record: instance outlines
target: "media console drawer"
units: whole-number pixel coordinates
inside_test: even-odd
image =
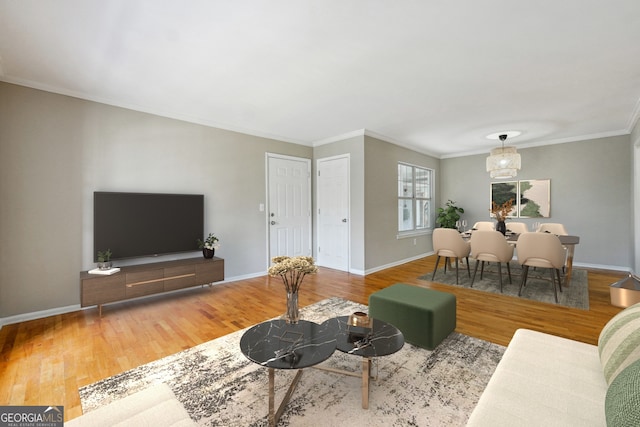
[[[89,278],[82,280],[81,293],[81,306],[88,306],[117,301],[125,299],[125,277],[122,273],[111,276],[100,276]]]
[[[97,305],[101,313],[103,304],[121,301],[132,298],[156,294],[215,282],[224,280],[224,259],[214,257],[213,259],[195,258],[139,265],[127,267],[121,267],[121,271],[112,275],[103,275],[90,274],[86,271],[80,273],[81,301],[81,307]]]
[[[164,269],[164,290],[168,291],[180,289],[197,285],[196,276],[196,265],[189,265],[185,266],[181,266],[168,268]]]

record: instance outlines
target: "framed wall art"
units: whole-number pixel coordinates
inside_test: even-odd
[[[522,218],[546,218],[550,217],[550,179],[545,179],[541,180],[519,180],[519,194],[518,215]]]
[[[506,181],[504,182],[497,182],[491,183],[491,190],[489,208],[490,212],[492,203],[494,201],[497,205],[501,205],[510,200],[513,199],[513,208],[507,216],[509,218],[518,217],[518,211],[518,181]]]

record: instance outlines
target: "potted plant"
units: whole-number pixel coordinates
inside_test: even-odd
[[[101,270],[107,270],[111,269],[112,265],[111,259],[112,253],[110,249],[106,249],[105,251],[98,251],[97,254],[98,268]]]
[[[446,208],[438,208],[438,215],[436,219],[436,223],[440,224],[442,228],[449,228],[456,229],[456,223],[460,218],[460,214],[464,213],[464,209],[459,207],[455,206],[456,201],[448,200],[446,204]]]
[[[203,252],[203,256],[208,259],[213,258],[216,249],[220,247],[219,240],[213,233],[210,233],[204,241],[199,239],[197,240],[198,246]]]

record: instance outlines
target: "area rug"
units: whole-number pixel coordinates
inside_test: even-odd
[[[589,310],[588,278],[586,270],[573,268],[570,287],[563,286],[563,292],[558,291],[558,304],[578,309]],[[555,304],[554,293],[548,269],[536,269],[530,268],[527,284],[523,289],[521,297],[532,300],[548,303]],[[473,289],[493,293],[500,293],[499,281],[496,263],[485,264],[483,278],[480,280],[480,266],[473,284]],[[471,283],[465,264],[459,264],[459,284],[456,284],[455,264],[445,274],[442,261],[433,281],[438,283],[469,288]],[[503,294],[517,298],[521,280],[522,268],[518,263],[512,261],[510,265],[513,284],[509,283],[506,266],[502,264],[503,282]],[[432,271],[420,277],[418,279],[432,281]],[[475,261],[470,259],[470,270],[472,278],[475,265]]]
[[[459,426],[465,424],[503,354],[505,347],[454,332],[432,352],[405,343],[402,349],[393,355],[377,358],[373,370],[377,377],[370,389],[369,409],[361,409],[361,379],[316,369],[305,369],[296,389],[279,422],[278,426]],[[81,388],[80,395],[83,411],[87,412],[160,382],[168,384],[191,416],[200,426],[266,426],[268,407],[268,370],[246,359],[238,347],[242,330]],[[301,318],[319,323],[332,317],[351,314],[356,311],[366,311],[367,307],[341,298],[331,298],[301,309]],[[359,372],[362,358],[337,351],[322,366]],[[296,371],[276,370],[276,402],[280,401]]]

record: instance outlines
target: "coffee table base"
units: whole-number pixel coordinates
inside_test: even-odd
[[[275,427],[294,391],[302,375],[303,371],[302,369],[299,370],[293,379],[285,395],[279,405],[277,411],[275,409],[275,368],[268,368],[269,386],[269,407],[268,422],[270,427]]]
[[[362,359],[362,371],[361,373],[326,367],[320,366],[314,366],[313,368],[330,372],[357,377],[361,377],[362,381],[361,389],[362,389],[362,409],[368,409],[369,405],[369,401],[370,379],[374,378],[371,374],[372,362],[372,358],[364,357]]]

